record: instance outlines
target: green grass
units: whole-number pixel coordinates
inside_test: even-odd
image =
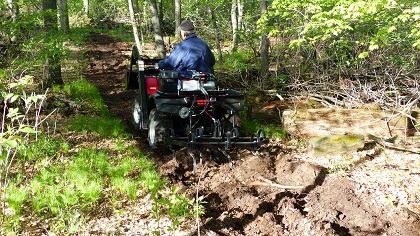
[[[72,97],[73,100],[79,105],[83,106],[83,110],[87,110],[94,113],[99,113],[102,115],[109,115],[107,108],[103,101],[102,97],[101,97],[97,88],[91,84],[85,79],[78,79],[80,80],[71,81],[64,84],[62,91]],[[56,86],[55,90],[57,91],[58,89]]]
[[[89,114],[78,114],[72,117],[67,123],[68,128],[73,131],[85,134],[88,133],[96,133],[103,137],[120,137],[124,138],[129,137],[128,133],[126,132],[127,128],[120,119],[112,117],[102,99],[97,88],[84,79],[79,80],[66,83],[62,88],[58,87],[55,87],[55,92],[67,94],[69,96],[81,107],[77,109],[87,110]]]
[[[60,154],[64,154],[68,153],[70,147],[68,142],[63,139],[59,139],[47,136],[40,136],[36,142],[32,142],[21,146],[19,152],[21,156],[25,156],[26,160],[30,161],[34,160],[35,161],[48,157],[50,158],[55,157]]]
[[[116,165],[111,167],[109,171],[110,172],[110,176],[112,189],[124,194],[128,195],[130,199],[135,199],[138,188],[139,181],[138,180],[138,176],[129,176],[132,171],[136,168],[137,161],[132,158],[128,157],[120,163]]]
[[[12,182],[7,186],[6,193],[6,197],[5,201],[7,202],[8,208],[12,210],[11,214],[4,218],[5,221],[3,225],[5,226],[6,230],[11,231],[19,225],[21,217],[23,210],[23,206],[27,203],[30,192],[28,186],[22,185],[17,182]]]
[[[260,130],[264,130],[268,138],[275,138],[284,139],[287,137],[287,133],[282,127],[273,125],[274,124],[267,124],[257,119],[252,119],[254,120],[241,120],[242,129],[247,132],[250,133],[256,133]]]
[[[12,182],[8,185],[7,190],[8,195],[7,193],[6,203],[7,202],[9,207],[13,210],[15,215],[19,216],[21,212],[22,208],[22,205],[27,201],[29,193],[29,190],[27,186],[17,184],[17,183]]]
[[[94,133],[98,134],[103,137],[121,137],[119,138],[129,137],[130,135],[126,132],[127,128],[120,120],[112,117],[105,117],[85,115],[80,114],[73,117],[67,122],[70,130],[82,133],[84,134],[89,133]]]
[[[84,26],[86,27],[72,27],[69,37],[71,40],[72,44],[79,45],[83,45],[89,38],[90,33],[92,32],[100,34],[103,33],[107,35],[110,35],[117,39],[117,40],[125,42],[134,42],[134,39],[131,26],[126,27],[122,27],[115,29],[103,29],[96,27],[88,26]]]
[[[117,161],[113,161],[104,150],[82,149],[74,159],[45,168],[30,182],[32,198],[32,205],[36,212],[43,215],[59,215],[77,205],[83,209],[89,209],[89,207],[98,202],[107,193],[103,192],[109,187],[114,195],[119,196],[123,195],[127,196],[131,199],[136,199],[139,188],[143,186],[153,189],[157,188],[150,183],[161,183],[162,181],[147,159],[141,158],[140,159],[129,157]],[[149,175],[137,174],[138,170]],[[110,179],[110,185],[107,187],[106,180]]]

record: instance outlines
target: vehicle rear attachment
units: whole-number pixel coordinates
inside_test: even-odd
[[[175,137],[173,128],[171,130],[171,134],[169,138],[165,140],[165,143],[169,145],[170,150],[172,150],[174,159],[176,159],[176,151],[173,146],[183,146],[188,148],[188,152],[193,160],[193,170],[195,175],[197,160],[194,151],[198,150],[200,158],[200,163],[202,163],[202,149],[219,150],[229,159],[229,167],[233,169],[233,164],[230,152],[235,151],[237,152],[237,156],[240,158],[239,149],[249,149],[255,156],[260,149],[263,143],[268,142],[268,139],[264,130],[260,130],[250,137],[240,137],[237,127],[224,133],[219,137],[211,137],[203,134],[203,128],[197,128],[195,132],[191,132],[187,137]]]

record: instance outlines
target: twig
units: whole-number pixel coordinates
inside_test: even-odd
[[[276,98],[277,96],[280,100],[281,101],[291,110],[294,108],[280,95],[281,94],[276,93]]]
[[[316,100],[320,102],[324,102],[329,104],[330,106],[332,105],[331,102],[336,106],[340,106],[344,107],[345,105],[345,103],[338,100],[338,99],[325,95],[311,93],[307,95],[312,99]]]
[[[411,210],[406,207],[402,208],[407,211],[408,214],[416,218],[418,220],[416,221],[420,221],[420,214]]]

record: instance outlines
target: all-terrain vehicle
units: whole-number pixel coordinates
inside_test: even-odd
[[[139,93],[134,102],[133,109],[133,119],[134,127],[138,130],[147,130],[149,145],[152,149],[171,149],[175,158],[177,147],[187,147],[190,154],[193,158],[195,171],[196,159],[192,151],[204,148],[213,149],[220,149],[228,158],[232,168],[232,161],[227,152],[240,148],[246,148],[256,152],[267,139],[263,129],[249,137],[240,137],[238,118],[238,112],[244,109],[245,100],[243,94],[233,89],[220,89],[217,85],[213,74],[194,72],[191,78],[182,78],[177,71],[159,70],[154,67],[159,60],[140,56],[137,46],[133,46],[129,69],[126,76],[126,89],[139,89]]]

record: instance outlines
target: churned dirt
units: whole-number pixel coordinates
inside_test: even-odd
[[[149,151],[146,132],[137,132],[133,130],[133,136],[139,146],[156,164],[163,178],[170,180],[172,185],[179,185],[180,191],[191,197],[200,197],[205,203],[205,214],[197,223],[194,219],[182,221],[179,232],[188,235],[385,235],[420,235],[420,155],[414,153],[400,152],[373,145],[357,152],[325,156],[309,156],[300,142],[272,140],[260,150],[259,155],[253,155],[247,150],[241,150],[237,153],[232,153],[234,169],[230,169],[227,159],[222,156],[218,163],[211,159],[209,153],[204,151],[202,164],[197,165],[197,174],[193,174],[192,160],[185,150],[178,151],[176,161],[170,156]],[[124,90],[124,74],[129,62],[132,44],[119,42],[105,35],[93,34],[91,40],[86,47],[86,57],[89,63],[85,75],[90,82],[97,86],[112,114],[121,119],[131,128],[131,107],[138,90]],[[138,210],[148,205],[142,201],[137,206],[129,206]],[[135,230],[128,231],[116,229],[117,234],[129,234]],[[420,146],[414,139],[411,145]],[[153,232],[142,232],[149,235]]]

